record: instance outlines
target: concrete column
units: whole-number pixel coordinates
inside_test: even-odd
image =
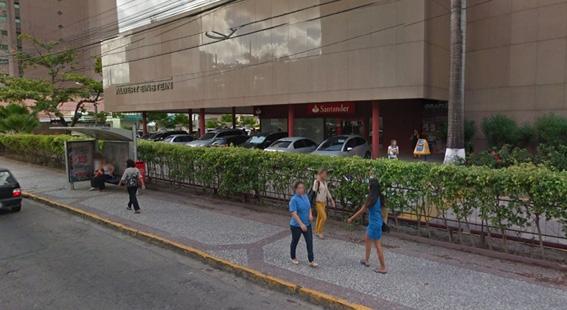
[[[371,122],[372,126],[372,132],[371,151],[372,159],[374,159],[378,158],[379,154],[379,146],[380,140],[379,142],[380,126],[380,111],[379,102],[372,102],[372,118]]]
[[[236,108],[234,107],[232,107],[232,128],[235,129],[236,129]]]
[[[188,120],[189,134],[192,134],[193,132],[193,114],[192,109],[189,109],[188,112]]]
[[[148,125],[147,116],[147,112],[142,112],[142,126],[143,134],[145,137],[148,133],[148,128],[147,123]]]
[[[199,133],[200,135],[204,135],[206,132],[205,115],[205,109],[203,108],[202,107],[199,111]]]
[[[290,137],[294,136],[294,131],[295,113],[295,108],[292,104],[288,105],[288,136]]]

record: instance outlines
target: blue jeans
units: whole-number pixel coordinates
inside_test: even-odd
[[[291,259],[296,259],[296,249],[302,234],[306,242],[309,263],[314,261],[313,244],[312,229],[311,225],[309,225],[306,232],[302,231],[300,227],[290,226],[291,231],[292,235],[292,239],[290,247],[290,253]]]

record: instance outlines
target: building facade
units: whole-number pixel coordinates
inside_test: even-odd
[[[239,113],[253,113],[259,116],[264,130],[287,130],[290,134],[307,136],[319,141],[333,134],[359,134],[372,142],[375,151],[397,138],[403,153],[411,152],[410,137],[415,129],[429,136],[433,150],[442,151],[445,144],[437,137],[446,122],[449,72],[449,0],[342,0],[332,1],[310,0],[243,0],[218,4],[197,12],[187,12],[124,32],[116,39],[105,41],[102,46],[106,108],[111,111],[157,111],[213,113],[233,109]],[[538,115],[551,112],[567,114],[566,84],[567,60],[567,1],[469,0],[468,9],[466,118],[480,124],[483,118],[494,113],[507,114],[519,121],[529,121]]]

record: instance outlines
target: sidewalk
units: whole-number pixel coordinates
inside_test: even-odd
[[[290,281],[306,287],[315,289],[375,308],[386,309],[564,309],[567,304],[567,275],[558,271],[499,260],[434,246],[400,240],[387,233],[384,238],[386,261],[390,272],[386,275],[376,274],[358,263],[364,252],[363,245],[351,241],[361,239],[363,230],[351,231],[344,229],[342,225],[330,223],[326,240],[315,240],[315,252],[320,268],[312,269],[307,266],[303,240],[298,249],[298,257],[302,263],[297,267],[289,262],[289,219],[285,211],[246,205],[188,193],[176,194],[147,190],[139,197],[143,214],[136,215],[126,209],[127,196],[123,189],[111,187],[105,192],[88,192],[88,184],[80,184],[75,191],[69,191],[64,172],[19,162],[0,157],[0,166],[10,169],[16,175],[24,190],[86,210],[138,229],[153,233],[202,250],[214,255]],[[372,253],[372,267],[376,267],[375,253]]]

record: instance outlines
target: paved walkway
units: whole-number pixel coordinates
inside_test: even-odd
[[[307,267],[303,242],[298,249],[298,258],[303,261],[299,266],[291,265],[288,256],[290,238],[285,205],[281,210],[251,206],[183,192],[176,194],[148,190],[139,196],[143,214],[136,215],[126,209],[127,196],[122,189],[114,187],[104,192],[88,192],[88,184],[79,185],[75,191],[69,191],[64,172],[1,158],[0,165],[12,170],[25,190],[111,218],[116,221],[178,241],[230,260],[302,285],[330,293],[374,308],[387,309],[567,309],[567,275],[558,271],[499,260],[434,246],[401,240],[391,235],[385,235],[386,259],[389,271],[387,275],[377,274],[357,263],[365,251],[358,241],[363,234],[361,228],[353,231],[338,222],[328,224],[329,239],[315,241],[316,258],[321,267],[317,269]],[[372,266],[376,266],[373,252]]]

